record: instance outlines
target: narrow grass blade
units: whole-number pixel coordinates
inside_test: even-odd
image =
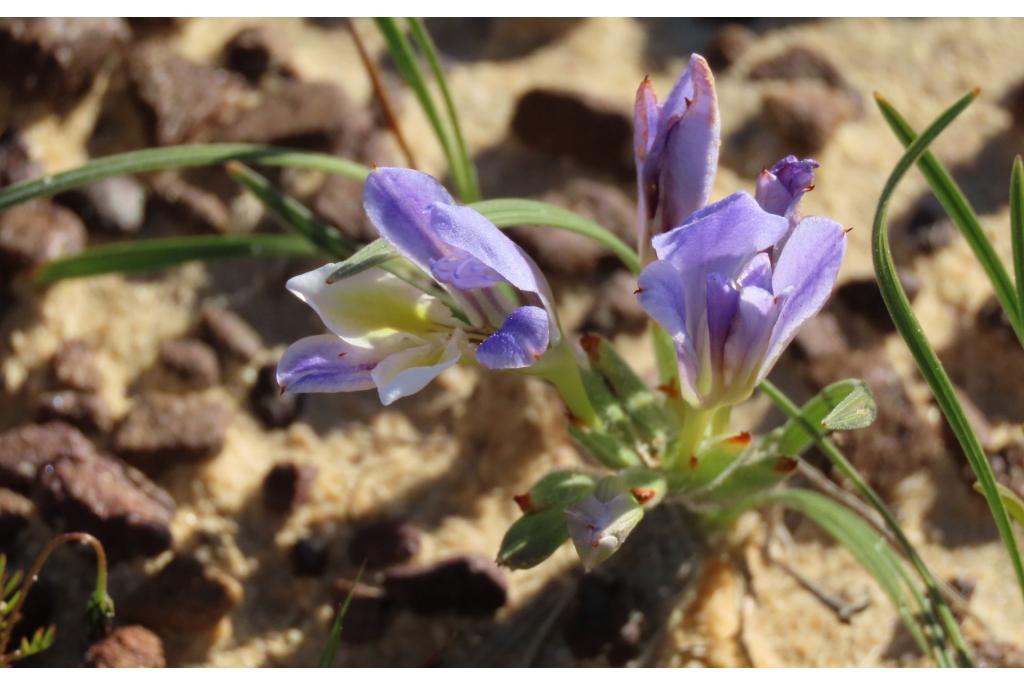
[[[287,228],[291,229],[307,238],[311,243],[328,254],[338,258],[344,258],[353,254],[360,246],[343,236],[338,229],[319,221],[306,206],[274,188],[267,179],[250,168],[238,162],[229,162],[226,166],[229,175],[246,190],[251,193]]]
[[[937,615],[938,622],[957,652],[958,664],[967,666],[972,663],[969,651],[960,631],[959,625],[934,576],[909,539],[896,517],[878,494],[867,482],[827,436],[819,423],[810,420],[782,391],[769,381],[764,380],[759,387],[784,414],[807,435],[836,468],[854,487],[860,496],[876,510],[898,543],[900,548],[925,585],[930,606],[927,610],[931,615]]]
[[[985,234],[975,211],[947,170],[931,153],[927,152],[916,162],[937,199],[964,236],[992,284],[998,300],[1006,312],[1019,339],[1024,345],[1024,313],[1012,282],[992,243]],[[876,93],[876,101],[882,114],[904,147],[909,147],[917,136],[916,132],[891,104]]]
[[[1009,201],[1011,225],[1011,233],[1018,308],[1024,319],[1024,162],[1019,154],[1014,161],[1011,177]]]
[[[1020,526],[1024,527],[1024,500],[1017,496],[1012,490],[1001,483],[997,483],[997,490],[1005,505],[1009,514]],[[977,492],[983,493],[979,483],[975,483],[974,488]]]
[[[455,105],[443,71],[435,44],[421,19],[417,18],[408,18],[411,33],[420,51],[425,57],[439,88],[445,104],[452,135],[455,156],[464,189],[461,194],[464,202],[474,202],[481,199],[477,174],[465,142]]]
[[[515,226],[548,226],[558,228],[583,235],[597,242],[616,255],[628,269],[634,273],[639,273],[641,266],[639,258],[634,250],[610,231],[593,221],[558,206],[539,201],[520,199],[493,199],[474,203],[470,205],[489,219],[499,227],[504,228]]]
[[[978,93],[974,91],[965,96],[941,115],[909,146],[889,177],[881,195],[873,224],[872,247],[874,266],[883,298],[898,331],[905,341],[963,450],[979,482],[1000,534],[1007,549],[1021,591],[1024,596],[1024,566],[1005,506],[999,495],[995,478],[990,464],[967,418],[944,368],[925,336],[901,284],[892,257],[888,238],[887,215],[892,196],[900,181],[927,148],[971,103]],[[1013,292],[1015,310],[1016,294]]]
[[[59,280],[103,274],[163,268],[197,260],[201,261],[239,257],[304,256],[318,254],[317,249],[300,235],[251,234],[247,235],[207,235],[131,241],[93,247],[73,256],[48,262],[37,269],[34,275],[36,282],[51,283]]]
[[[330,155],[304,152],[275,146],[233,143],[229,144],[198,144],[146,149],[94,159],[79,167],[60,173],[22,182],[0,190],[0,210],[34,198],[50,196],[109,177],[181,168],[214,165],[236,160],[256,165],[305,168],[348,177],[358,181],[364,181],[370,170],[362,165]]]
[[[362,247],[357,251],[338,265],[338,267],[327,279],[328,283],[333,283],[355,275],[366,270],[383,264],[399,256],[396,251],[383,239],[379,238]]]
[[[341,641],[344,617],[347,613],[364,571],[365,562],[359,568],[352,586],[338,610],[332,625],[328,640],[319,660],[318,667],[323,668],[329,668],[333,666]]]

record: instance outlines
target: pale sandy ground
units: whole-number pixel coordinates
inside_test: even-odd
[[[174,533],[180,547],[197,549],[244,582],[246,600],[215,636],[170,647],[179,663],[246,666],[314,663],[331,619],[331,596],[322,582],[294,580],[280,561],[289,542],[311,529],[345,540],[346,522],[376,512],[406,513],[429,531],[420,561],[468,552],[490,556],[517,511],[510,498],[551,467],[581,460],[565,436],[556,397],[541,384],[505,378],[480,379],[472,370],[455,369],[421,397],[381,411],[371,396],[313,398],[304,422],[282,431],[266,432],[242,409],[236,414],[223,454],[205,467],[174,472],[166,482],[179,503]],[[1024,78],[1020,41],[1024,22],[1007,20],[935,21],[831,20],[799,24],[768,32],[718,83],[725,137],[757,109],[758,87],[740,78],[746,66],[789,45],[808,45],[826,53],[866,100],[866,116],[843,127],[822,154],[818,189],[806,199],[807,212],[827,214],[854,228],[843,279],[871,273],[868,242],[875,201],[901,149],[869,101],[872,90],[884,93],[919,127],[970,87],[981,86],[985,93],[934,149],[949,164],[973,159],[985,142],[1009,129],[1009,115],[996,104],[1004,89]],[[869,593],[872,603],[847,626],[760,552],[766,528],[759,516],[743,520],[723,550],[728,559],[706,565],[689,611],[676,612],[656,664],[839,666],[893,664],[904,649],[888,650],[899,623],[882,593],[844,550],[804,535],[784,551],[787,563],[850,599]],[[126,385],[153,362],[159,342],[185,333],[201,303],[218,296],[206,267],[188,266],[148,280],[108,277],[58,284],[38,300],[38,311],[23,310],[4,322],[2,381],[13,391],[52,354],[61,338],[84,337],[98,342],[110,401],[116,412],[126,409]],[[471,149],[483,150],[502,140],[518,94],[539,84],[582,89],[629,106],[638,80],[648,72],[664,95],[685,61],[685,43],[657,69],[644,58],[644,25],[628,20],[595,19],[578,26],[560,40],[517,60],[455,64],[450,79]],[[945,498],[951,518],[977,527],[978,509],[948,468],[938,474],[919,474],[900,484],[893,501],[915,542],[939,577],[968,576],[979,582],[967,633],[1021,643],[1024,609],[1005,554],[996,542],[951,547],[924,517],[937,497]],[[917,266],[923,285],[915,307],[936,347],[952,341],[953,323],[970,315],[990,291],[962,239]],[[291,38],[301,73],[340,81],[358,101],[368,97],[369,87],[343,31],[325,31],[284,19],[273,24]],[[458,623],[401,617],[386,640],[373,647],[344,647],[340,664],[421,664],[462,630]],[[277,529],[254,504],[264,471],[282,457],[318,464],[321,471],[311,503]],[[88,105],[64,122],[42,120],[29,132],[31,143],[56,172],[83,159],[74,142],[92,127]],[[575,562],[565,547],[539,569],[511,574],[509,613]],[[180,36],[181,49],[192,57],[209,58],[240,24],[233,20],[196,20]],[[283,295],[260,306],[284,320],[269,324],[268,339],[278,344],[314,329],[300,304]],[[402,120],[424,169],[442,172],[442,157],[411,99]],[[920,398],[927,393],[895,335],[884,349]],[[225,386],[210,393],[242,408],[248,368],[229,370]],[[1009,255],[1006,207],[983,221],[1004,255]],[[716,197],[750,184],[725,168],[716,180]],[[899,196],[904,205],[926,187],[919,175],[911,174]],[[623,341],[641,365],[651,364],[641,341]],[[337,544],[330,572],[353,573]],[[241,265],[218,267],[219,276],[239,283]],[[269,268],[266,278],[282,280],[296,264]],[[744,415],[752,423],[763,410],[762,401]],[[5,407],[0,418],[8,422],[21,408]],[[236,290],[229,301],[257,306]],[[989,171],[1005,185],[1009,168]],[[570,293],[570,310],[588,294]],[[363,23],[363,32],[373,46],[372,27]],[[745,559],[749,580],[739,571]]]

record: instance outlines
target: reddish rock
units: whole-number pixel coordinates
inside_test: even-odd
[[[763,98],[761,123],[774,133],[798,155],[811,154],[820,151],[833,136],[841,125],[857,116],[858,108],[846,94],[813,81],[791,82],[770,91]]]
[[[115,629],[112,633],[89,647],[84,658],[84,665],[88,667],[101,668],[165,668],[166,664],[162,641],[157,635],[142,626],[132,625]]]
[[[102,384],[102,379],[95,358],[95,348],[91,342],[79,339],[72,339],[63,343],[51,361],[51,374],[53,383],[57,388],[75,390],[86,392],[94,392],[99,390]]]
[[[205,565],[192,555],[177,555],[166,565],[127,596],[119,608],[125,616],[161,633],[166,630],[177,631],[198,631],[211,629],[240,603],[243,597],[243,590],[238,581],[214,567]]]
[[[307,502],[318,470],[315,465],[283,462],[272,467],[263,480],[262,488],[264,505],[270,510],[279,513],[286,513]]]
[[[158,357],[160,366],[185,385],[193,389],[202,390],[217,384],[220,378],[220,365],[215,352],[205,343],[196,339],[186,338],[167,341],[161,344]]]
[[[281,36],[264,27],[248,27],[235,34],[223,49],[222,58],[226,67],[242,75],[253,84],[258,83],[263,76],[269,73],[285,76],[293,76],[294,72],[289,64],[291,55]]]
[[[147,470],[156,470],[178,463],[195,463],[214,458],[224,446],[226,430],[231,418],[229,410],[221,404],[195,395],[178,396],[160,393],[148,393],[137,398],[127,416],[118,427],[114,440],[115,451],[130,462]]]
[[[12,127],[0,134],[0,188],[41,176],[43,169],[31,159],[28,149],[21,135]]]
[[[20,204],[0,212],[0,272],[8,270],[15,271],[34,267],[54,259],[75,254],[86,246],[87,235],[84,225],[74,213],[47,200],[36,200]]]
[[[365,564],[366,569],[378,569],[407,562],[417,554],[421,546],[422,533],[417,527],[406,521],[398,520],[385,520],[358,526],[348,547],[348,555],[351,562],[358,565]]]
[[[200,325],[204,338],[216,349],[227,356],[231,356],[247,362],[256,359],[263,351],[263,342],[259,335],[247,322],[234,312],[220,307],[208,307],[202,312]]]
[[[79,430],[65,423],[50,422],[43,424],[28,424],[0,433],[0,485],[24,494],[30,494],[39,470],[65,456],[89,457],[95,454],[95,447]]]
[[[65,390],[54,392],[45,392],[36,397],[36,419],[41,422],[52,421],[62,421],[89,433],[105,433],[111,428],[113,421],[109,408],[102,396],[94,393],[71,390]]]
[[[834,88],[848,88],[848,83],[834,63],[817,51],[806,47],[796,46],[787,49],[781,53],[762,60],[753,65],[748,73],[752,80],[798,80],[805,79],[818,81]]]
[[[750,47],[757,39],[757,35],[747,27],[737,23],[727,23],[720,27],[712,39],[707,52],[707,58],[710,66],[716,72],[727,69],[733,65]]]
[[[319,134],[329,134],[345,126],[346,115],[355,108],[347,97],[336,85],[325,83],[290,81],[280,81],[273,84],[254,97],[251,104],[211,134],[210,139],[220,141],[239,141],[261,143],[277,142]]]

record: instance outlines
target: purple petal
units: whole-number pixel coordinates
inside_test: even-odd
[[[277,366],[277,380],[282,389],[295,393],[321,393],[365,390],[375,387],[370,372],[378,361],[370,350],[349,345],[334,335],[324,334],[300,339],[287,348]]]
[[[846,234],[841,224],[825,217],[808,217],[798,224],[789,238],[775,266],[773,278],[773,292],[788,294],[773,335],[763,374],[767,372],[804,322],[821,310],[833,288],[844,256],[847,241]]]
[[[675,343],[680,366],[680,389],[685,398],[694,402],[698,401],[696,387],[698,368],[695,338],[692,332],[697,324],[687,326],[687,312],[693,312],[692,316],[700,316],[702,309],[688,308],[688,297],[684,289],[682,276],[668,263],[659,260],[651,263],[641,273],[638,280],[639,289],[638,298],[641,307],[667,331]]]
[[[428,174],[409,169],[384,167],[376,169],[370,173],[364,185],[363,200],[364,209],[380,235],[401,254],[429,273],[431,269],[431,261],[441,259],[449,255],[446,247],[437,237],[430,224],[430,207],[437,203],[454,205],[454,200],[444,187]]]
[[[719,373],[723,367],[725,343],[738,307],[740,292],[727,278],[717,273],[713,273],[708,276],[707,283],[707,318],[709,357],[714,372]]]
[[[768,291],[773,293],[772,278],[773,277],[770,257],[767,252],[762,252],[753,257],[742,270],[736,279],[738,285],[742,288],[749,286],[754,286]]]
[[[657,132],[659,117],[659,107],[650,79],[645,77],[638,88],[636,95],[634,114],[634,149],[638,170],[651,147]]]
[[[479,363],[491,369],[505,369],[524,368],[533,365],[548,349],[550,327],[548,314],[545,310],[534,306],[526,306],[518,308],[508,316],[500,329],[485,339],[477,348],[476,358]]]
[[[765,170],[760,174],[756,184],[756,200],[767,211],[782,216],[788,215],[796,209],[803,195],[813,187],[815,170],[821,165],[813,159],[800,160],[792,154],[775,163],[770,170]]]
[[[740,292],[737,311],[725,345],[724,384],[727,389],[727,402],[737,402],[746,399],[755,385],[775,325],[785,300],[757,287],[749,287]]]
[[[476,289],[493,286],[504,279],[495,271],[467,253],[453,254],[443,258],[431,260],[431,273],[438,282],[451,285],[460,290]]]

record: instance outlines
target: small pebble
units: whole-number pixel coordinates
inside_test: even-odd
[[[325,573],[329,560],[329,549],[324,541],[315,537],[308,536],[300,539],[294,544],[291,550],[291,559],[293,572],[298,576],[319,576]]]
[[[86,246],[87,234],[82,222],[74,213],[47,200],[33,200],[15,206],[0,212],[0,273],[8,270],[15,271],[35,267],[52,260],[77,253]]]
[[[386,520],[363,525],[357,528],[349,545],[348,552],[350,561],[355,565],[365,564],[366,569],[378,569],[407,562],[417,554],[421,546],[422,532],[415,526],[403,520]]]
[[[57,388],[75,390],[86,392],[96,392],[101,388],[102,380],[95,358],[96,353],[95,348],[90,342],[79,339],[72,339],[63,343],[51,361],[51,372],[52,380]]]
[[[217,384],[220,378],[220,365],[215,352],[205,343],[197,339],[186,338],[166,341],[161,344],[158,357],[160,365],[177,379],[189,387],[198,390],[209,388]]]
[[[290,462],[282,462],[273,466],[264,478],[262,487],[263,501],[267,509],[277,513],[286,513],[307,502],[318,470],[316,466],[308,464],[298,464]]]
[[[105,433],[110,430],[113,420],[106,401],[99,394],[72,390],[45,392],[36,397],[36,420],[40,422],[55,421],[63,421],[88,433]]]
[[[96,668],[165,668],[166,664],[162,641],[156,634],[142,626],[131,625],[117,628],[106,637],[90,646],[84,657],[84,666]]]
[[[207,307],[201,314],[200,325],[203,335],[212,346],[224,355],[231,356],[247,362],[256,359],[263,352],[263,343],[258,333],[243,319],[237,314],[221,307]]]
[[[121,602],[118,607],[124,616],[162,633],[166,630],[189,632],[211,629],[242,602],[244,592],[238,581],[214,567],[206,565],[194,556],[178,554],[154,575],[148,578]]]
[[[223,447],[231,415],[225,405],[193,395],[178,396],[164,393],[146,393],[136,398],[127,416],[118,427],[114,439],[114,449],[122,457],[140,467],[151,471],[179,463],[196,463],[216,457]]]
[[[276,378],[276,364],[267,364],[260,368],[256,381],[250,390],[249,397],[249,403],[253,412],[267,429],[283,428],[293,423],[300,415],[305,401],[304,395],[287,392],[282,392]]]

